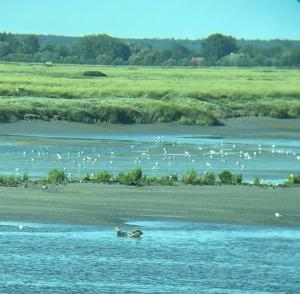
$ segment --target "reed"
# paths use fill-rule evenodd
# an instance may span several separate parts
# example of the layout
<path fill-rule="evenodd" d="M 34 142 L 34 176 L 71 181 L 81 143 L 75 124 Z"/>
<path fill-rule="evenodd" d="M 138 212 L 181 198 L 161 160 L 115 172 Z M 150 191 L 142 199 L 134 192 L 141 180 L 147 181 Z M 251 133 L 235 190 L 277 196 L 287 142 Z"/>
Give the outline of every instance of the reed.
<path fill-rule="evenodd" d="M 81 74 L 87 71 L 99 70 L 99 66 L 59 65 L 48 67 L 42 65 L 20 64 L 0 64 L 0 122 L 6 122 L 25 119 L 32 120 L 48 120 L 57 119 L 89 123 L 105 122 L 116 123 L 148 123 L 176 121 L 185 124 L 214 125 L 221 124 L 223 119 L 231 117 L 250 116 L 266 116 L 280 118 L 293 118 L 300 117 L 300 71 L 295 69 L 233 68 L 175 68 L 143 67 L 100 67 L 101 71 L 109 77 L 86 77 Z"/>

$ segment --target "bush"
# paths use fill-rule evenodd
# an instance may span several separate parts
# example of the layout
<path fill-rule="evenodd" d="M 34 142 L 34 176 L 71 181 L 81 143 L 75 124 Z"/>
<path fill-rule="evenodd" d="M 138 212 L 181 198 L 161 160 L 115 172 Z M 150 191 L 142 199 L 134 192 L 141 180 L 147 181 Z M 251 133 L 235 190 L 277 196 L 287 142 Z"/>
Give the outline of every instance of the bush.
<path fill-rule="evenodd" d="M 260 186 L 262 183 L 261 179 L 257 177 L 255 179 L 254 177 L 253 184 L 255 186 Z"/>
<path fill-rule="evenodd" d="M 0 176 L 0 186 L 13 187 L 17 186 L 21 184 L 27 183 L 29 179 L 28 175 L 25 172 L 23 175 L 19 176 L 12 176 L 14 175 L 8 176 Z"/>
<path fill-rule="evenodd" d="M 55 169 L 53 169 L 49 171 L 46 180 L 45 178 L 46 182 L 50 183 L 61 184 L 66 182 L 67 180 L 67 178 L 64 171 L 62 171 Z"/>
<path fill-rule="evenodd" d="M 117 178 L 116 179 L 118 183 L 125 185 L 140 185 L 142 180 L 142 172 L 141 168 L 137 168 L 132 170 L 127 173 L 122 172 L 118 174 Z"/>
<path fill-rule="evenodd" d="M 178 179 L 177 175 L 169 175 L 171 176 L 153 177 L 148 177 L 144 176 L 142 179 L 142 183 L 146 185 L 164 185 L 162 186 L 174 185 L 174 183 L 178 181 Z"/>
<path fill-rule="evenodd" d="M 86 76 L 101 77 L 106 77 L 108 76 L 104 73 L 99 71 L 86 71 L 82 73 L 84 74 L 82 75 Z"/>
<path fill-rule="evenodd" d="M 209 172 L 205 174 L 202 180 L 202 183 L 206 185 L 215 185 L 216 181 L 216 177 L 214 173 Z"/>
<path fill-rule="evenodd" d="M 182 182 L 185 184 L 189 184 L 194 185 L 199 184 L 199 180 L 197 171 L 193 169 L 189 170 L 188 170 L 184 176 L 182 178 Z"/>
<path fill-rule="evenodd" d="M 300 184 L 300 175 L 295 175 L 291 174 L 288 178 L 288 183 L 291 184 Z"/>
<path fill-rule="evenodd" d="M 222 184 L 233 184 L 234 182 L 234 177 L 232 173 L 228 170 L 225 170 L 218 175 L 218 176 Z"/>
<path fill-rule="evenodd" d="M 20 176 L 19 177 L 20 182 L 25 183 L 29 181 L 29 177 L 27 173 L 24 173 Z"/>
<path fill-rule="evenodd" d="M 241 174 L 236 174 L 238 175 L 234 175 L 233 178 L 233 184 L 242 184 L 243 180 L 243 175 Z"/>
<path fill-rule="evenodd" d="M 98 173 L 94 176 L 94 181 L 100 183 L 110 183 L 112 181 L 113 175 L 107 171 L 103 171 Z"/>

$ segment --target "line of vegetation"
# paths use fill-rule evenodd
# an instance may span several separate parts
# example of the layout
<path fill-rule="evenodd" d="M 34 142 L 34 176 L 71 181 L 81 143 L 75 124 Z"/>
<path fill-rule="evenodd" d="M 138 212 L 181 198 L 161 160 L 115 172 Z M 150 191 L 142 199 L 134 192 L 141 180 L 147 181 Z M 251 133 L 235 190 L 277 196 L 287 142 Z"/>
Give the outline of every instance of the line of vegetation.
<path fill-rule="evenodd" d="M 300 184 L 300 175 L 290 175 L 286 181 L 280 184 L 274 184 L 267 182 L 265 182 L 258 178 L 255 178 L 251 183 L 243 181 L 243 174 L 234 174 L 228 170 L 225 170 L 218 174 L 208 172 L 201 175 L 194 169 L 189 170 L 179 179 L 177 175 L 163 176 L 148 176 L 143 173 L 141 168 L 136 168 L 126 172 L 121 172 L 116 175 L 114 175 L 108 171 L 102 171 L 95 174 L 87 173 L 84 177 L 80 179 L 68 176 L 63 170 L 51 169 L 48 173 L 46 177 L 40 180 L 29 180 L 28 173 L 18 176 L 0 176 L 0 186 L 12 187 L 13 186 L 22 186 L 27 187 L 29 183 L 36 184 L 43 183 L 44 185 L 51 184 L 84 183 L 121 184 L 119 185 L 140 186 L 149 186 L 153 185 L 162 186 L 167 186 L 183 184 L 186 185 L 208 185 L 212 186 L 219 185 L 248 185 L 260 187 L 289 187 Z"/>
<path fill-rule="evenodd" d="M 42 120 L 46 121 L 53 120 L 62 120 L 87 123 L 99 123 L 103 122 L 129 124 L 136 123 L 176 122 L 184 124 L 213 125 L 220 125 L 221 121 L 208 109 L 202 108 L 195 109 L 191 105 L 183 106 L 178 103 L 173 103 L 166 101 L 159 101 L 148 99 L 142 99 L 138 101 L 130 101 L 121 98 L 110 101 L 94 101 L 87 99 L 76 100 L 53 98 L 45 98 L 37 99 L 29 97 L 27 98 L 0 98 L 0 122 L 10 122 L 20 120 Z"/>
<path fill-rule="evenodd" d="M 218 33 L 209 36 L 202 40 L 143 40 L 133 39 L 129 40 L 114 38 L 105 34 L 99 35 L 90 35 L 74 38 L 72 42 L 60 44 L 59 40 L 64 37 L 49 36 L 25 35 L 16 35 L 0 32 L 0 59 L 5 61 L 24 62 L 45 62 L 46 66 L 50 66 L 54 63 L 116 65 L 138 65 L 149 66 L 153 65 L 166 66 L 232 66 L 236 67 L 269 66 L 299 66 L 300 62 L 300 46 L 299 41 L 277 40 L 261 42 L 257 40 L 237 40 L 231 36 L 226 36 Z M 46 42 L 42 42 L 44 38 L 48 38 Z"/>

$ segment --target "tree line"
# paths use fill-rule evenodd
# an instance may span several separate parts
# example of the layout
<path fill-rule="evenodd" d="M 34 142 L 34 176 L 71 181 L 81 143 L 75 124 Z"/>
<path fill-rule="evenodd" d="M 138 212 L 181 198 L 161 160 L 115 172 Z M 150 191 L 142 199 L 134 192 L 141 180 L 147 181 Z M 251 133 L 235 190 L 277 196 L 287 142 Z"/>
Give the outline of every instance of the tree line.
<path fill-rule="evenodd" d="M 89 35 L 78 38 L 69 43 L 61 44 L 55 41 L 57 37 L 47 38 L 48 42 L 40 42 L 39 36 L 35 35 L 16 35 L 4 32 L 0 34 L 0 60 L 11 62 L 39 62 L 43 63 L 47 62 L 71 64 L 127 65 L 160 66 L 228 66 L 241 67 L 264 66 L 300 66 L 300 42 L 283 40 L 276 40 L 265 46 L 261 46 L 262 42 L 256 41 L 238 40 L 231 36 L 227 36 L 219 33 L 211 35 L 205 39 L 193 41 L 191 40 L 178 40 L 172 39 L 159 41 L 142 39 L 123 39 L 115 38 L 105 34 L 95 35 Z"/>

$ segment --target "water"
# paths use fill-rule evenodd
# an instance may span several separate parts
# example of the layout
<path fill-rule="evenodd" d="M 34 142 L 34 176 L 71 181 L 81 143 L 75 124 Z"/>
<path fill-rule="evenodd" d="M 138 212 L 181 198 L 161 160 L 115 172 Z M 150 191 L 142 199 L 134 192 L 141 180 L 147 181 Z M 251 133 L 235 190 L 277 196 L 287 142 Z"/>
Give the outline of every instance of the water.
<path fill-rule="evenodd" d="M 28 227 L 20 231 L 17 223 L 0 222 L 0 242 L 1 246 L 0 261 L 0 293 L 200 293 L 300 293 L 299 273 L 300 267 L 300 229 L 254 227 L 181 222 L 145 221 L 132 221 L 128 223 L 134 227 L 138 226 L 144 230 L 144 237 L 140 240 L 116 237 L 112 227 L 33 224 L 22 224 Z"/>
<path fill-rule="evenodd" d="M 78 133 L 76 134 L 52 134 L 26 135 L 16 134 L 8 136 L 0 136 L 0 175 L 20 174 L 27 171 L 32 179 L 46 177 L 48 171 L 53 168 L 63 169 L 69 176 L 82 177 L 88 172 L 92 174 L 102 170 L 108 170 L 115 174 L 121 171 L 127 171 L 133 168 L 141 167 L 144 173 L 150 176 L 157 176 L 175 174 L 180 176 L 193 167 L 200 173 L 209 172 L 219 173 L 223 170 L 228 169 L 235 173 L 243 173 L 245 181 L 251 181 L 256 177 L 262 178 L 267 182 L 281 182 L 287 179 L 291 173 L 300 174 L 300 138 L 289 139 L 279 138 L 275 139 L 253 138 L 224 138 L 212 135 L 190 134 L 167 134 L 158 136 L 153 134 L 98 134 Z"/>

